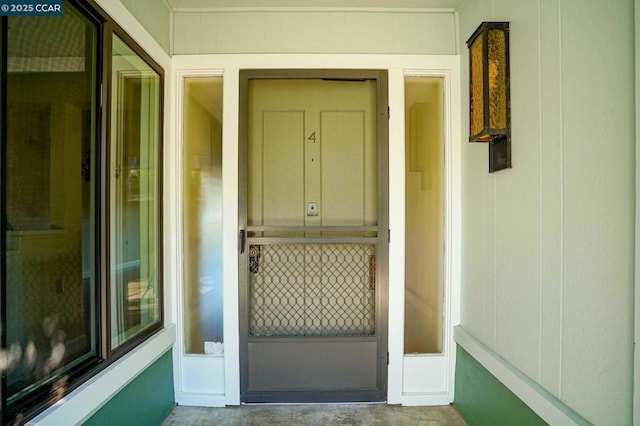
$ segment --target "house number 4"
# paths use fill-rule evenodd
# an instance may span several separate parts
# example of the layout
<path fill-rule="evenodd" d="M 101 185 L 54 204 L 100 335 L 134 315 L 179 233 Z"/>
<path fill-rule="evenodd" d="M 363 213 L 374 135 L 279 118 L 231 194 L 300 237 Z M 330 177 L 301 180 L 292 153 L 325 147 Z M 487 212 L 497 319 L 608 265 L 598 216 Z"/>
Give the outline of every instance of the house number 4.
<path fill-rule="evenodd" d="M 312 141 L 314 143 L 315 143 L 317 138 L 316 137 L 316 132 L 314 132 L 316 131 L 312 132 L 310 136 L 309 136 L 307 140 Z"/>

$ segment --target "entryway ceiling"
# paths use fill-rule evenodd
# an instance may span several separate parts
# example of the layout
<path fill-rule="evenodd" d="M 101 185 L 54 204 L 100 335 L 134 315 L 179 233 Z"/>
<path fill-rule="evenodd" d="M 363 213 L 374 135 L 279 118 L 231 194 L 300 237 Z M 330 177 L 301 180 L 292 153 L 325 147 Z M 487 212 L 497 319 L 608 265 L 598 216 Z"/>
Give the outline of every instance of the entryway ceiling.
<path fill-rule="evenodd" d="M 419 9 L 428 8 L 456 8 L 465 0 L 168 0 L 169 4 L 175 9 L 196 8 L 307 8 L 364 8 L 368 9 L 373 8 L 415 8 Z"/>

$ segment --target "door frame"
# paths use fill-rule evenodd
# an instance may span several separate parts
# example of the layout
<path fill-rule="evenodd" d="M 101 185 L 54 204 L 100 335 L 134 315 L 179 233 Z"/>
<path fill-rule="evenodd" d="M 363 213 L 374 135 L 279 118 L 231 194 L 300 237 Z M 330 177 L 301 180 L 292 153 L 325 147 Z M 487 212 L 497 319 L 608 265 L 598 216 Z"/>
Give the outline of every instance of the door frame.
<path fill-rule="evenodd" d="M 389 194 L 388 153 L 389 149 L 388 112 L 388 79 L 386 70 L 302 69 L 244 69 L 239 71 L 238 164 L 238 235 L 245 232 L 247 225 L 247 168 L 245 164 L 248 157 L 248 105 L 249 81 L 260 79 L 297 79 L 302 80 L 321 79 L 350 81 L 371 80 L 376 81 L 376 104 L 377 194 L 378 228 L 376 250 L 376 302 L 377 368 L 377 391 L 362 393 L 358 397 L 351 400 L 349 391 L 270 392 L 275 401 L 269 400 L 270 396 L 252 395 L 252 401 L 269 402 L 304 402 L 313 395 L 313 402 L 340 402 L 387 401 L 388 357 L 388 276 Z M 238 260 L 238 289 L 240 381 L 240 399 L 248 386 L 248 315 L 248 270 L 247 251 L 240 247 L 245 241 L 239 241 Z"/>
<path fill-rule="evenodd" d="M 452 327 L 460 323 L 461 247 L 461 225 L 462 127 L 468 125 L 468 116 L 461 114 L 462 99 L 466 92 L 461 88 L 461 57 L 455 54 L 430 55 L 364 54 L 315 54 L 252 54 L 178 55 L 173 58 L 173 79 L 167 79 L 167 86 L 176 102 L 167 103 L 167 113 L 172 119 L 166 121 L 167 134 L 173 134 L 177 143 L 168 145 L 165 155 L 165 192 L 172 203 L 165 203 L 165 271 L 174 283 L 166 289 L 167 297 L 165 310 L 168 323 L 176 323 L 176 345 L 174 349 L 174 377 L 176 402 L 183 405 L 220 406 L 240 404 L 238 285 L 238 133 L 239 69 L 326 69 L 379 69 L 388 71 L 390 116 L 389 121 L 389 173 L 390 199 L 389 216 L 392 235 L 389 247 L 389 327 L 388 344 L 389 356 L 387 399 L 389 404 L 418 405 L 440 405 L 452 402 L 454 391 L 455 345 Z M 426 389 L 418 393 L 406 394 L 403 388 L 405 361 L 403 350 L 404 338 L 404 117 L 404 75 L 432 75 L 445 77 L 445 132 L 447 178 L 447 256 L 446 331 L 445 343 L 447 372 L 446 386 L 436 391 Z M 184 355 L 181 291 L 183 283 L 181 210 L 183 177 L 182 163 L 173 159 L 182 159 L 182 79 L 186 76 L 223 76 L 223 205 L 224 357 Z M 470 156 L 465 144 L 466 161 L 481 160 L 483 156 Z"/>

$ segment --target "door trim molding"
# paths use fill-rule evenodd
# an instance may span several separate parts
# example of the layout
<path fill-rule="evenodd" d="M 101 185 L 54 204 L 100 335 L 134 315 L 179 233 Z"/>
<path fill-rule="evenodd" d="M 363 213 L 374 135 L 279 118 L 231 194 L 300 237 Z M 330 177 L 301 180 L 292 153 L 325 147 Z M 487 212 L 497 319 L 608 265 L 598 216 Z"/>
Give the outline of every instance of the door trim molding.
<path fill-rule="evenodd" d="M 404 179 L 404 114 L 400 114 L 404 107 L 403 87 L 405 74 L 410 75 L 429 73 L 449 76 L 446 95 L 449 102 L 447 112 L 448 146 L 451 150 L 451 190 L 452 209 L 449 213 L 452 225 L 451 244 L 451 282 L 449 304 L 451 314 L 450 325 L 458 324 L 460 316 L 461 230 L 461 138 L 463 117 L 461 113 L 460 57 L 454 55 L 357 54 L 201 54 L 195 55 L 177 55 L 172 58 L 172 78 L 166 80 L 167 92 L 171 92 L 176 101 L 167 107 L 171 118 L 164 123 L 177 142 L 167 149 L 176 154 L 167 158 L 181 158 L 180 82 L 183 75 L 223 75 L 223 224 L 224 332 L 224 371 L 217 370 L 215 383 L 197 393 L 184 393 L 180 387 L 183 375 L 188 374 L 179 368 L 175 369 L 176 396 L 202 397 L 201 405 L 240 405 L 239 391 L 238 258 L 237 254 L 238 206 L 238 93 L 240 69 L 323 69 L 329 67 L 337 69 L 379 69 L 388 71 L 391 114 L 389 122 L 390 162 L 390 226 L 393 233 L 390 247 L 389 316 L 389 330 L 404 330 L 404 292 L 403 263 L 397 264 L 404 243 L 403 238 L 404 219 L 397 210 L 398 194 L 404 187 L 397 187 Z M 177 244 L 182 241 L 182 231 L 176 214 L 180 211 L 178 202 L 167 209 L 166 262 L 167 276 L 173 276 L 175 284 L 167 287 L 167 323 L 176 322 L 179 330 L 183 325 L 176 294 L 182 283 L 181 269 L 182 255 Z M 428 395 L 403 395 L 402 386 L 403 364 L 403 332 L 389 334 L 388 402 L 395 404 L 425 405 L 442 403 L 428 400 Z M 165 179 L 165 192 L 176 199 L 181 193 L 180 173 L 176 170 L 181 161 L 168 160 L 167 167 L 176 179 Z M 447 391 L 449 395 L 453 395 L 455 356 L 449 359 L 450 368 L 448 379 L 451 384 Z M 456 348 L 451 337 L 446 343 Z M 452 336 L 452 326 L 447 329 Z"/>

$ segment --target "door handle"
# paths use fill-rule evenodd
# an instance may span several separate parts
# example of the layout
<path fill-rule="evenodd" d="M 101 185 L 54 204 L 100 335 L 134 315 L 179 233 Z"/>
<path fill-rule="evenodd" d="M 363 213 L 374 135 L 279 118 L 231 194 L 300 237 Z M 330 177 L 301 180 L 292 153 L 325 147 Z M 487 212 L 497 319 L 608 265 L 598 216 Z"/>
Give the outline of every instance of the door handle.
<path fill-rule="evenodd" d="M 244 229 L 239 231 L 239 246 L 240 254 L 243 254 L 245 250 L 246 238 L 246 232 Z"/>

